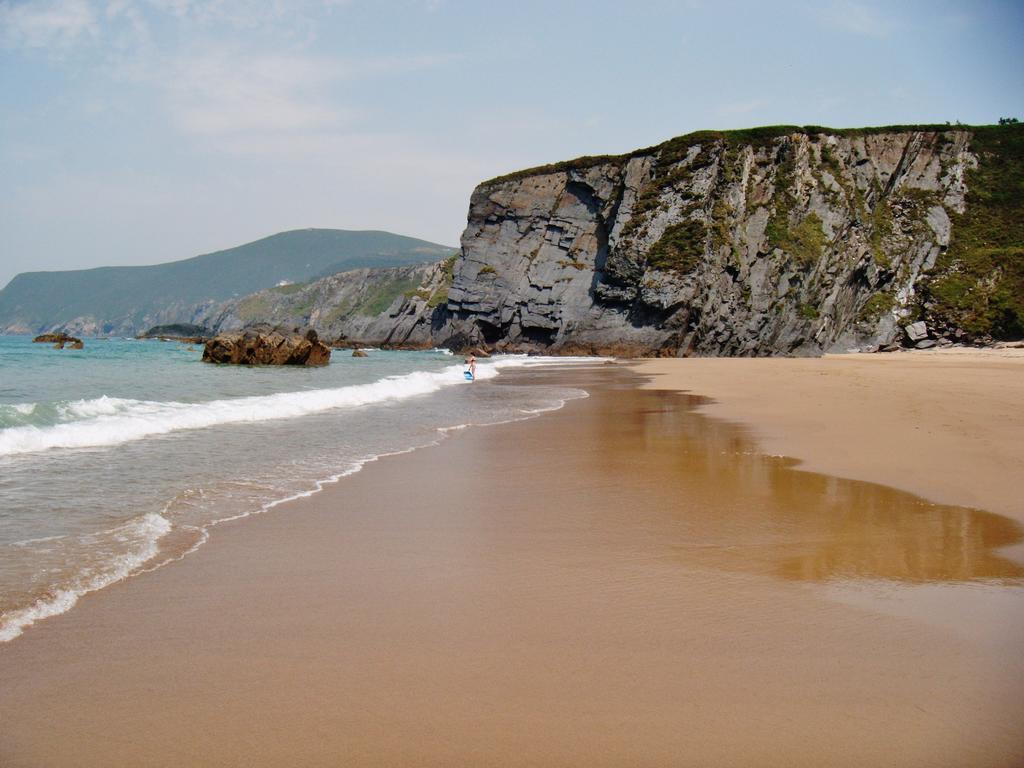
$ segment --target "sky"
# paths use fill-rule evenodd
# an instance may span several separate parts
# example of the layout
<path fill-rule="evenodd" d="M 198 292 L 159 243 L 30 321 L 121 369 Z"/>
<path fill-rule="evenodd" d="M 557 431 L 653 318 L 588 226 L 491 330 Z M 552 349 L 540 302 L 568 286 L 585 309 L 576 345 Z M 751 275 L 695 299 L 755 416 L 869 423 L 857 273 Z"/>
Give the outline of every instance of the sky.
<path fill-rule="evenodd" d="M 386 230 L 456 246 L 465 223 L 470 192 L 479 181 L 513 170 L 588 154 L 621 153 L 692 131 L 786 123 L 843 127 L 930 122 L 994 123 L 1000 116 L 1024 117 L 1024 68 L 1020 63 L 1024 2 L 870 2 L 863 0 L 744 2 L 726 0 L 533 2 L 429 0 L 0 0 L 0 287 L 18 272 L 165 262 L 238 245 L 276 232 L 307 227 Z"/>

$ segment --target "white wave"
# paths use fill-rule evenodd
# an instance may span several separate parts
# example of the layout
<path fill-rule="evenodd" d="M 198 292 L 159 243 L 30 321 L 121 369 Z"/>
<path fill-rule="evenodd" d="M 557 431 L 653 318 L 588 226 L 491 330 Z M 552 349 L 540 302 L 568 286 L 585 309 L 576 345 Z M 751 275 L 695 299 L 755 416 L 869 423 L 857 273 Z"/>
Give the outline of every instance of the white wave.
<path fill-rule="evenodd" d="M 338 388 L 290 392 L 196 403 L 150 401 L 103 396 L 59 405 L 56 410 L 65 421 L 49 426 L 21 425 L 0 429 L 0 456 L 32 453 L 58 448 L 84 448 L 105 447 L 182 430 L 198 429 L 225 424 L 263 421 L 299 417 L 335 408 L 354 407 L 426 394 L 463 382 L 460 366 L 451 366 L 437 372 L 420 371 L 385 378 L 372 383 Z M 502 368 L 592 364 L 604 358 L 570 357 L 532 357 L 524 355 L 505 355 L 478 362 L 477 380 L 492 378 Z M 11 405 L 20 414 L 28 415 L 35 411 L 37 403 Z"/>
<path fill-rule="evenodd" d="M 7 642 L 21 635 L 25 628 L 40 620 L 66 612 L 85 594 L 101 589 L 125 578 L 134 572 L 143 564 L 155 556 L 159 550 L 158 541 L 171 530 L 171 523 L 159 514 L 150 513 L 107 532 L 117 540 L 133 544 L 128 552 L 103 566 L 87 570 L 72 584 L 55 590 L 49 595 L 28 606 L 0 616 L 0 642 Z"/>
<path fill-rule="evenodd" d="M 147 401 L 109 397 L 105 395 L 95 399 L 74 401 L 61 406 L 58 409 L 63 418 L 72 419 L 84 419 L 102 416 L 112 415 L 123 412 L 131 408 L 148 405 Z"/>
<path fill-rule="evenodd" d="M 0 429 L 0 456 L 32 453 L 57 448 L 83 448 L 104 447 L 169 433 L 235 423 L 258 422 L 299 417 L 337 408 L 354 407 L 428 394 L 445 387 L 463 383 L 462 366 L 450 366 L 437 372 L 418 371 L 407 374 L 387 377 L 372 383 L 327 389 L 298 391 L 194 403 L 148 401 L 105 397 L 74 402 L 63 407 L 64 417 L 77 419 L 45 427 L 29 425 Z M 500 367 L 521 364 L 518 360 L 499 360 L 478 366 L 477 378 L 482 380 L 496 376 Z"/>
<path fill-rule="evenodd" d="M 135 574 L 150 572 L 186 557 L 196 551 L 209 540 L 211 529 L 218 525 L 269 511 L 281 505 L 317 494 L 326 487 L 362 470 L 366 464 L 388 457 L 409 453 L 419 448 L 437 444 L 451 433 L 469 428 L 473 423 L 462 423 L 437 428 L 438 438 L 425 444 L 366 456 L 353 461 L 344 469 L 323 479 L 313 481 L 311 487 L 259 504 L 254 508 L 239 513 L 212 519 L 198 526 L 187 525 L 182 528 L 194 529 L 198 536 L 197 541 L 186 550 L 162 559 L 155 557 L 160 553 L 159 541 L 172 530 L 172 523 L 162 515 L 151 513 L 92 538 L 110 537 L 133 546 L 129 552 L 100 567 L 87 570 L 70 586 L 58 589 L 31 605 L 0 616 L 0 643 L 10 641 L 22 635 L 25 629 L 38 621 L 61 614 L 71 609 L 83 595 L 99 590 Z M 533 409 L 519 409 L 520 416 L 481 425 L 492 426 L 534 417 L 542 413 L 560 409 L 569 400 L 589 396 L 584 390 L 566 390 L 550 406 Z M 527 360 L 526 356 L 502 356 L 478 368 L 478 379 L 496 377 L 498 368 L 513 367 Z M 377 382 L 419 380 L 424 376 L 445 379 L 436 388 L 449 384 L 463 366 L 452 366 L 439 373 L 429 374 L 423 373 L 394 377 Z M 117 407 L 131 408 L 137 405 L 168 405 L 110 398 L 100 398 L 107 401 L 100 409 L 117 400 Z M 533 357 L 528 359 L 530 365 L 559 365 L 567 358 L 543 358 Z M 316 394 L 368 388 L 374 384 L 344 388 L 292 394 Z M 27 544 L 65 538 L 60 535 L 26 540 L 15 544 Z M 268 398 L 243 398 L 250 401 Z M 579 362 L 592 359 L 580 357 Z"/>

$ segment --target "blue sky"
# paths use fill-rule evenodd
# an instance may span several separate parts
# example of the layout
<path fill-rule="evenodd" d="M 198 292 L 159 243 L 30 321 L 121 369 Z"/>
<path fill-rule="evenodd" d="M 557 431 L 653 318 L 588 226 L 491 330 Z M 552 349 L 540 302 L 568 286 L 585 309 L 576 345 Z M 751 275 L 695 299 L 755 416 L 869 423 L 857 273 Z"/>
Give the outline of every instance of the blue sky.
<path fill-rule="evenodd" d="M 697 129 L 785 123 L 854 126 L 922 122 L 990 123 L 1005 115 L 1024 117 L 1024 68 L 1020 64 L 1024 4 L 1017 2 L 710 2 L 501 2 L 317 0 L 218 0 L 0 0 L 0 286 L 20 271 L 161 262 L 237 245 L 278 231 L 306 227 L 382 229 L 457 245 L 472 189 L 479 180 L 516 169 L 581 155 L 627 151 Z"/>

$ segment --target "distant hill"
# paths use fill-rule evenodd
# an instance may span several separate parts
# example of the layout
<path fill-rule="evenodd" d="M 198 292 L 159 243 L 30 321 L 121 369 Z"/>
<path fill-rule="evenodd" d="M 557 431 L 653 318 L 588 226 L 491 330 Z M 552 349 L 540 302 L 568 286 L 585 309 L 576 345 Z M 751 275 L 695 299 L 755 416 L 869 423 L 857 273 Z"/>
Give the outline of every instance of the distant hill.
<path fill-rule="evenodd" d="M 113 267 L 53 272 L 19 273 L 0 293 L 0 333 L 33 333 L 63 326 L 87 334 L 132 334 L 162 323 L 188 322 L 208 305 L 283 283 L 301 283 L 335 272 L 366 267 L 393 267 L 435 262 L 452 254 L 455 248 L 381 231 L 353 231 L 322 229 L 307 229 L 280 233 L 248 244 L 184 260 L 149 266 Z"/>

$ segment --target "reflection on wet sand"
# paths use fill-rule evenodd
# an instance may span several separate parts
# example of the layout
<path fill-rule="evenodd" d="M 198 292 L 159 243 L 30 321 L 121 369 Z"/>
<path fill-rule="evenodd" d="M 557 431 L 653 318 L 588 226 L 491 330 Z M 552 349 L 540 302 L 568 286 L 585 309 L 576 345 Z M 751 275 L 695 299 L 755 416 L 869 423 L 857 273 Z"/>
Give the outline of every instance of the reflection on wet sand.
<path fill-rule="evenodd" d="M 659 482 L 637 506 L 647 510 L 670 507 L 680 532 L 675 549 L 688 564 L 733 570 L 766 572 L 789 579 L 817 582 L 855 579 L 888 580 L 906 582 L 953 582 L 1024 579 L 1024 567 L 1000 555 L 999 549 L 1024 541 L 1020 525 L 1006 517 L 973 509 L 932 504 L 910 494 L 874 484 L 795 470 L 791 459 L 762 455 L 744 427 L 709 418 L 693 410 L 703 399 L 669 392 L 625 388 L 611 393 L 622 412 L 633 415 L 625 429 L 620 420 L 592 423 L 593 443 L 622 449 L 602 452 L 596 457 L 609 477 L 629 471 L 628 463 L 642 457 L 644 473 L 655 472 Z M 671 489 L 666 500 L 663 488 Z"/>
<path fill-rule="evenodd" d="M 744 524 L 764 533 L 763 553 L 755 547 L 744 548 L 736 563 L 772 562 L 772 571 L 786 578 L 811 581 L 862 578 L 917 582 L 1024 579 L 1024 567 L 997 554 L 999 549 L 1024 541 L 1020 525 L 1004 516 L 967 508 L 932 504 L 910 494 L 873 484 L 794 470 L 793 460 L 759 454 L 752 439 L 738 426 L 715 422 L 692 411 L 699 398 L 675 395 L 685 401 L 681 412 L 666 425 L 659 414 L 645 413 L 646 429 L 658 433 L 654 440 L 670 440 L 679 435 L 681 445 L 675 449 L 688 458 L 686 470 L 696 475 L 694 480 L 730 489 L 728 493 L 757 499 L 758 503 L 731 507 Z M 679 420 L 693 424 L 681 430 Z"/>
<path fill-rule="evenodd" d="M 534 380 L 587 389 L 592 395 L 536 420 L 462 431 L 438 447 L 380 460 L 322 493 L 222 528 L 192 557 L 94 595 L 0 651 L 0 763 L 105 768 L 109 765 L 278 765 L 669 766 L 913 766 L 998 768 L 1024 764 L 1024 738 L 1019 715 L 1024 697 L 1024 594 L 1017 569 L 997 548 L 1020 537 L 1015 526 L 993 515 L 936 506 L 879 487 L 795 472 L 785 460 L 759 456 L 744 430 L 695 414 L 684 397 L 634 389 L 636 379 L 610 367 L 501 377 L 496 386 L 527 386 Z"/>

